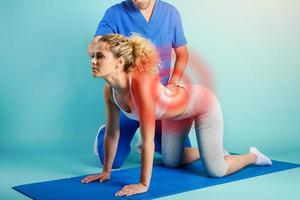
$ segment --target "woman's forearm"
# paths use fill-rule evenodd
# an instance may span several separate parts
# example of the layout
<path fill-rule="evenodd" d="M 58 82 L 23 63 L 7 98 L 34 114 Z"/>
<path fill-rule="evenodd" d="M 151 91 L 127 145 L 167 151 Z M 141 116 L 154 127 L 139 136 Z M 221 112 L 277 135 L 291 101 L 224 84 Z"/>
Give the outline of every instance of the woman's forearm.
<path fill-rule="evenodd" d="M 113 162 L 113 161 L 115 157 L 116 152 L 119 138 L 119 135 L 113 135 L 105 134 L 104 143 L 104 156 L 103 171 L 104 171 L 110 174 Z"/>
<path fill-rule="evenodd" d="M 140 183 L 148 187 L 150 184 L 151 177 L 152 171 L 153 160 L 154 152 L 154 144 L 153 140 L 148 142 L 143 143 L 142 150 L 142 163 L 141 172 Z"/>

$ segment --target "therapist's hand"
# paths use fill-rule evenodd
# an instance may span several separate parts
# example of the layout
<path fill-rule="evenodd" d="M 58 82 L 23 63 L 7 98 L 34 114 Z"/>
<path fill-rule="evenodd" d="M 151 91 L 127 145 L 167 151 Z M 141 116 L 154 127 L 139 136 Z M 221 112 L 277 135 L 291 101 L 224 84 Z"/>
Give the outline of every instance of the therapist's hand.
<path fill-rule="evenodd" d="M 88 183 L 92 182 L 97 181 L 101 182 L 106 181 L 110 179 L 110 174 L 106 172 L 101 172 L 103 173 L 93 174 L 95 175 L 90 175 L 86 177 L 81 180 L 81 183 Z"/>
<path fill-rule="evenodd" d="M 170 88 L 179 86 L 177 85 L 179 84 L 172 83 L 168 83 L 165 87 Z"/>
<path fill-rule="evenodd" d="M 116 193 L 115 192 L 115 196 L 129 196 L 137 194 L 143 193 L 148 191 L 148 186 L 145 185 L 141 183 L 137 183 L 139 184 L 132 184 L 124 186 L 121 190 Z"/>

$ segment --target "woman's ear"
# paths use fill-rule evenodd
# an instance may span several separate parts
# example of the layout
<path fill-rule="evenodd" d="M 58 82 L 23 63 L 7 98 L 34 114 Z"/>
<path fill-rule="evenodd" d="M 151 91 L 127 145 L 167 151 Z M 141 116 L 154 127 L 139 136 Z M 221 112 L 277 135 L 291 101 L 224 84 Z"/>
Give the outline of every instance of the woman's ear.
<path fill-rule="evenodd" d="M 117 63 L 116 68 L 123 67 L 124 67 L 125 63 L 125 59 L 122 57 L 120 57 L 117 59 Z"/>

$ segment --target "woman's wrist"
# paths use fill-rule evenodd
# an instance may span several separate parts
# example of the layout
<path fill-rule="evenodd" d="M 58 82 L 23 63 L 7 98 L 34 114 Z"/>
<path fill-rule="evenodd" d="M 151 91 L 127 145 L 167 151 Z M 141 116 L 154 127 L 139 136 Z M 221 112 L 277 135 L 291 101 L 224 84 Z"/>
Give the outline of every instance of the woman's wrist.
<path fill-rule="evenodd" d="M 146 187 L 149 187 L 151 178 L 151 175 L 150 177 L 142 176 L 140 178 L 140 184 Z"/>
<path fill-rule="evenodd" d="M 141 181 L 139 184 L 147 188 L 149 187 L 149 183 L 146 183 Z"/>
<path fill-rule="evenodd" d="M 102 173 L 106 173 L 106 174 L 110 175 L 111 171 L 111 169 L 109 169 L 103 168 Z"/>

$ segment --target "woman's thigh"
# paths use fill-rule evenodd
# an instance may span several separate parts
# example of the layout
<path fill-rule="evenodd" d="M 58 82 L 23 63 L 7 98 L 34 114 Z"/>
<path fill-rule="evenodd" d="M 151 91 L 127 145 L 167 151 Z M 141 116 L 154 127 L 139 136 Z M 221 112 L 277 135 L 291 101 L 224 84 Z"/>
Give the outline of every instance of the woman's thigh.
<path fill-rule="evenodd" d="M 189 133 L 193 122 L 193 118 L 186 118 L 188 119 L 178 120 L 162 120 L 162 154 L 163 160 L 165 165 L 171 167 L 175 167 L 179 166 L 183 158 L 184 145 L 187 137 Z"/>
<path fill-rule="evenodd" d="M 222 112 L 219 104 L 216 100 L 210 110 L 206 113 L 195 117 L 195 129 L 200 156 L 203 164 L 204 168 L 208 174 L 213 177 L 220 177 L 224 176 L 227 171 L 228 165 L 224 159 L 223 136 L 223 121 Z"/>

